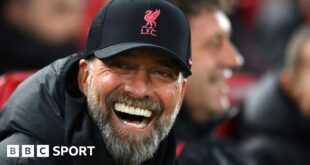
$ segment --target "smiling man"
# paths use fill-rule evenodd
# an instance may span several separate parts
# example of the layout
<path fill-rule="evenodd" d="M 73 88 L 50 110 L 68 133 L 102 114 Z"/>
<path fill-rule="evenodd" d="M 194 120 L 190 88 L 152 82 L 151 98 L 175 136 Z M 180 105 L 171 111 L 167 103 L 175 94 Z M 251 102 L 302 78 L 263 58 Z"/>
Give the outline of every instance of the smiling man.
<path fill-rule="evenodd" d="M 176 125 L 176 130 L 177 136 L 180 141 L 194 141 L 208 134 L 215 128 L 213 123 L 221 123 L 225 118 L 230 107 L 227 94 L 228 90 L 227 80 L 232 74 L 232 69 L 240 67 L 243 63 L 243 58 L 230 40 L 231 30 L 231 24 L 224 12 L 229 5 L 223 0 L 195 0 L 191 1 L 185 0 L 170 0 L 174 3 L 187 15 L 191 27 L 192 55 L 192 74 L 188 79 L 188 83 L 187 90 L 179 119 Z"/>
<path fill-rule="evenodd" d="M 243 165 L 241 164 L 251 165 L 250 160 L 248 160 L 248 156 L 244 153 L 230 140 L 223 138 L 219 138 L 215 133 L 216 128 L 222 123 L 228 120 L 238 113 L 234 110 L 230 110 L 229 100 L 227 95 L 228 89 L 227 80 L 232 74 L 232 69 L 240 67 L 243 63 L 243 59 L 230 39 L 232 31 L 230 21 L 224 12 L 229 6 L 225 0 L 170 0 L 174 3 L 187 15 L 191 27 L 192 55 L 192 74 L 188 79 L 188 83 L 184 100 L 181 110 L 175 125 L 175 130 L 178 143 L 178 149 L 177 151 L 179 163 L 186 165 L 216 164 L 221 165 L 228 164 Z"/>
<path fill-rule="evenodd" d="M 160 51 L 154 50 L 148 48 L 144 49 L 143 48 L 127 52 L 122 55 L 114 57 L 103 62 L 99 59 L 83 60 L 80 61 L 79 81 L 80 90 L 87 96 L 88 108 L 89 113 L 93 120 L 96 124 L 109 151 L 116 160 L 122 160 L 126 162 L 140 162 L 147 158 L 151 158 L 158 146 L 160 141 L 168 134 L 173 124 L 180 107 L 182 98 L 184 94 L 185 83 L 182 74 L 173 60 L 166 57 L 169 56 Z"/>
<path fill-rule="evenodd" d="M 157 164 L 166 165 L 175 163 L 175 141 L 173 132 L 171 128 L 178 113 L 184 96 L 187 82 L 186 77 L 190 75 L 190 31 L 187 19 L 180 10 L 165 0 L 112 0 L 103 7 L 94 19 L 90 29 L 85 50 L 81 55 L 75 54 L 59 60 L 39 71 L 22 84 L 18 88 L 3 108 L 0 120 L 0 164 L 93 164 L 150 165 Z M 40 158 L 39 154 L 42 150 L 38 144 L 45 144 L 50 146 L 50 153 L 48 158 Z M 25 156 L 26 150 L 20 145 L 24 144 L 34 145 L 33 156 Z M 80 156 L 72 156 L 75 149 L 91 148 L 95 148 L 85 156 L 85 150 L 79 150 Z M 21 148 L 19 152 L 11 148 L 13 144 Z M 54 154 L 55 147 L 64 149 Z M 11 158 L 12 154 L 17 154 Z"/>

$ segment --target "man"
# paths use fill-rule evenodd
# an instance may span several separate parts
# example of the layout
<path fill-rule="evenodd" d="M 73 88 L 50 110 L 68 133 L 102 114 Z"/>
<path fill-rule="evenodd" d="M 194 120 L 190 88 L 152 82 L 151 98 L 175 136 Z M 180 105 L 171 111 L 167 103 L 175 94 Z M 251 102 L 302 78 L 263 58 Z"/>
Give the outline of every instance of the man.
<path fill-rule="evenodd" d="M 85 0 L 4 0 L 0 2 L 0 44 L 2 45 L 0 49 L 2 57 L 3 57 L 0 63 L 0 74 L 12 70 L 39 69 L 47 65 L 57 59 L 64 57 L 77 51 L 78 47 L 76 40 L 80 32 L 81 20 L 85 4 Z"/>
<path fill-rule="evenodd" d="M 219 164 L 232 163 L 240 165 L 242 163 L 237 160 L 239 156 L 234 153 L 242 155 L 234 145 L 227 140 L 219 139 L 215 137 L 213 132 L 218 125 L 237 113 L 233 110 L 229 111 L 229 101 L 227 97 L 227 86 L 226 81 L 232 73 L 231 69 L 236 68 L 242 65 L 243 59 L 238 52 L 235 47 L 231 42 L 230 38 L 231 30 L 230 23 L 227 17 L 224 13 L 227 7 L 225 1 L 213 0 L 196 0 L 192 1 L 184 0 L 174 0 L 173 2 L 186 14 L 189 19 L 191 28 L 192 54 L 192 74 L 188 79 L 188 84 L 184 101 L 176 125 L 176 135 L 178 142 L 178 151 L 177 149 L 178 158 L 181 164 Z"/>
<path fill-rule="evenodd" d="M 258 83 L 254 91 L 252 91 L 244 102 L 243 109 L 236 128 L 239 133 L 241 143 L 245 151 L 253 156 L 258 163 L 264 165 L 280 165 L 303 164 L 310 164 L 310 145 L 309 141 L 310 135 L 310 90 L 309 86 L 310 82 L 310 30 L 309 26 L 305 26 L 295 34 L 289 43 L 286 55 L 286 61 L 283 68 L 271 71 Z"/>
<path fill-rule="evenodd" d="M 188 113 L 187 117 L 184 122 L 195 123 L 200 126 L 205 125 L 216 116 L 223 113 L 229 109 L 229 101 L 227 97 L 227 86 L 226 81 L 232 73 L 230 69 L 238 67 L 242 64 L 242 58 L 230 40 L 231 29 L 229 20 L 223 12 L 223 6 L 221 6 L 220 1 L 206 1 L 208 0 L 184 1 L 181 0 L 176 2 L 185 13 L 188 16 L 191 28 L 192 44 L 192 59 L 193 63 L 192 70 L 193 75 L 188 78 L 188 85 L 183 107 L 182 112 Z M 196 130 L 197 127 L 189 127 L 185 132 L 183 127 L 180 133 L 181 139 L 188 140 L 197 138 L 206 132 L 200 130 Z M 182 117 L 180 122 L 183 122 Z"/>
<path fill-rule="evenodd" d="M 190 29 L 186 18 L 180 10 L 165 0 L 111 0 L 97 15 L 91 25 L 85 50 L 81 57 L 76 54 L 60 60 L 39 71 L 19 87 L 6 104 L 1 114 L 0 122 L 1 156 L 0 160 L 2 164 L 95 164 L 148 165 L 159 164 L 166 165 L 175 163 L 175 141 L 173 132 L 169 133 L 180 108 L 186 86 L 186 77 L 190 75 Z M 7 146 L 13 144 L 17 145 L 26 144 L 49 144 L 51 150 L 49 158 L 27 158 L 23 157 L 13 158 L 7 158 Z M 84 150 L 79 152 L 84 155 L 74 156 L 68 152 L 60 156 L 57 147 L 86 147 L 94 147 L 92 155 Z M 12 150 L 8 149 L 10 155 Z"/>

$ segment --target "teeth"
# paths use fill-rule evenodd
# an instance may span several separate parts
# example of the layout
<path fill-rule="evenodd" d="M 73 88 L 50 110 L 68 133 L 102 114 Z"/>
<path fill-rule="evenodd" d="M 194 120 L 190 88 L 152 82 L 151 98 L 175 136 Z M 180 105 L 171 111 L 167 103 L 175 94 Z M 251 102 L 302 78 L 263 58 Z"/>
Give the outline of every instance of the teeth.
<path fill-rule="evenodd" d="M 147 120 L 145 118 L 141 123 L 137 124 L 136 123 L 132 123 L 125 121 L 123 122 L 126 124 L 130 126 L 138 128 L 142 128 L 147 124 Z"/>
<path fill-rule="evenodd" d="M 136 108 L 119 103 L 116 103 L 114 107 L 115 110 L 120 112 L 127 113 L 132 115 L 143 116 L 148 118 L 149 117 L 152 115 L 152 111 L 145 109 Z"/>

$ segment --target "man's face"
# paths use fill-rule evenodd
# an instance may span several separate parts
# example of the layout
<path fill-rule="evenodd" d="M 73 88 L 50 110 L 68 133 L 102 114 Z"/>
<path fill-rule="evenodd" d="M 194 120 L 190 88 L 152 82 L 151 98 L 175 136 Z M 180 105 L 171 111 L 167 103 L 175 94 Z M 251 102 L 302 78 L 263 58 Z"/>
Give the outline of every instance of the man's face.
<path fill-rule="evenodd" d="M 193 62 L 192 69 L 192 76 L 189 77 L 188 82 L 188 86 L 185 98 L 186 103 L 189 107 L 193 116 L 197 120 L 204 121 L 216 113 L 226 110 L 229 106 L 229 102 L 226 95 L 227 89 L 226 80 L 231 74 L 230 68 L 234 68 L 240 66 L 244 60 L 242 58 L 238 53 L 234 46 L 230 40 L 230 32 L 231 30 L 230 23 L 226 16 L 220 11 L 204 9 L 199 13 L 189 17 L 191 29 L 192 43 L 192 58 Z"/>
<path fill-rule="evenodd" d="M 95 58 L 91 64 L 87 63 L 85 60 L 81 60 L 80 65 L 79 77 L 80 87 L 84 94 L 87 96 L 90 115 L 99 128 L 107 148 L 115 160 L 125 163 L 138 164 L 152 157 L 160 142 L 168 133 L 173 124 L 181 104 L 185 90 L 186 82 L 182 77 L 178 68 L 174 61 L 161 52 L 150 49 L 137 49 L 102 61 Z"/>
<path fill-rule="evenodd" d="M 300 66 L 301 66 L 296 74 L 294 81 L 293 88 L 295 97 L 300 108 L 303 113 L 309 117 L 310 117 L 310 70 L 310 40 L 308 40 L 305 44 L 303 49 L 302 52 L 302 58 Z"/>

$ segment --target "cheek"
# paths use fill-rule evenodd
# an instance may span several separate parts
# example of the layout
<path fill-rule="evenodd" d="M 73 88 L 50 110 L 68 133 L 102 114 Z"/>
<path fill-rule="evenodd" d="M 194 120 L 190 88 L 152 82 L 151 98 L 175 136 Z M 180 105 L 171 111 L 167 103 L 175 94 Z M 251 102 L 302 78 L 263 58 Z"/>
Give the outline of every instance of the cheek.
<path fill-rule="evenodd" d="M 210 55 L 206 53 L 204 54 L 197 55 L 196 59 L 193 59 L 193 64 L 192 69 L 193 75 L 209 75 L 216 67 L 216 62 L 213 56 L 211 59 L 209 56 Z"/>
<path fill-rule="evenodd" d="M 305 100 L 305 102 L 309 102 L 310 103 L 310 77 L 309 75 L 304 75 L 300 80 L 298 84 L 298 91 L 300 99 Z"/>
<path fill-rule="evenodd" d="M 304 95 L 306 94 L 308 90 L 308 86 L 307 84 L 309 83 L 307 79 L 308 79 L 307 77 L 303 75 L 298 75 L 300 76 L 296 77 L 293 85 L 294 89 L 294 92 L 299 99 Z"/>
<path fill-rule="evenodd" d="M 212 85 L 209 80 L 212 73 L 211 72 L 215 69 L 213 69 L 215 65 L 214 64 L 212 61 L 208 61 L 210 62 L 200 60 L 200 61 L 197 62 L 193 64 L 192 70 L 192 74 L 188 79 L 188 84 L 187 93 L 190 93 L 190 95 L 195 96 L 196 96 L 197 99 L 202 100 L 203 97 L 209 93 L 209 89 Z"/>
<path fill-rule="evenodd" d="M 163 87 L 157 90 L 156 93 L 158 93 L 158 96 L 161 101 L 162 102 L 164 106 L 164 110 L 163 114 L 168 115 L 172 114 L 175 109 L 176 104 L 179 102 L 181 103 L 182 100 L 180 100 L 181 98 L 181 86 L 177 85 L 177 82 L 176 84 L 170 85 L 167 87 Z"/>
<path fill-rule="evenodd" d="M 106 75 L 108 76 L 102 76 L 94 77 L 93 82 L 93 87 L 92 89 L 95 94 L 98 101 L 100 101 L 100 104 L 103 106 L 107 105 L 106 104 L 106 99 L 109 94 L 116 89 L 122 84 L 122 80 L 118 78 L 112 76 Z"/>
<path fill-rule="evenodd" d="M 310 85 L 309 87 L 310 81 L 310 76 L 306 75 L 303 75 L 297 82 L 295 86 L 295 93 L 297 101 L 298 104 L 302 112 L 306 115 L 310 117 Z"/>

